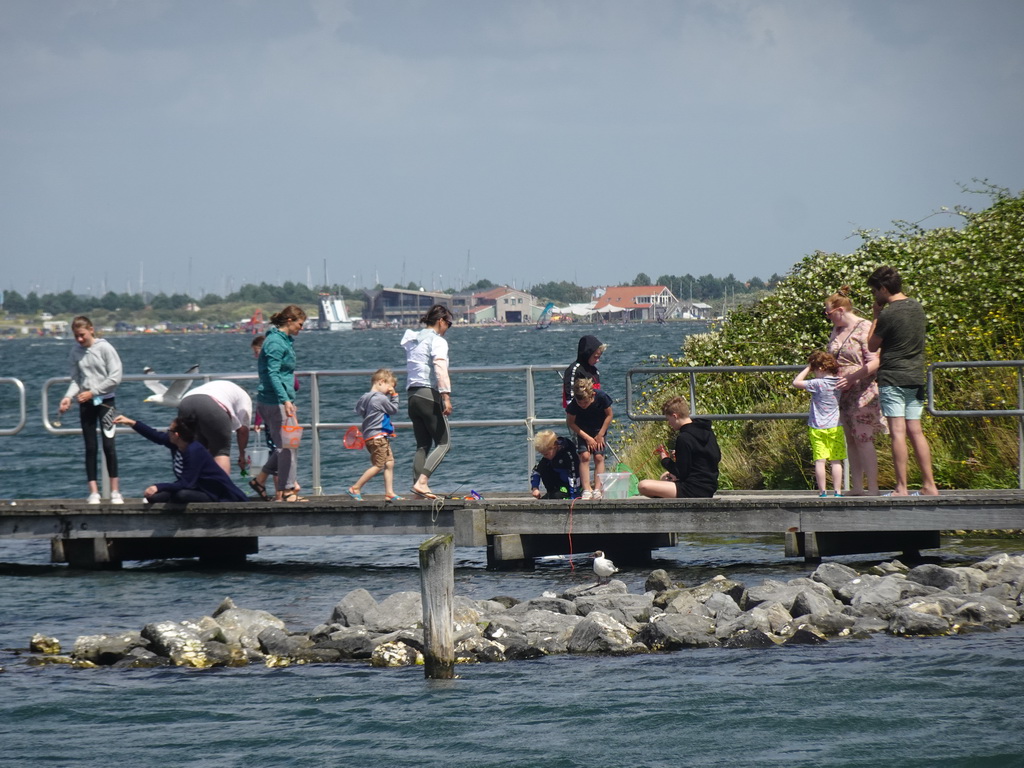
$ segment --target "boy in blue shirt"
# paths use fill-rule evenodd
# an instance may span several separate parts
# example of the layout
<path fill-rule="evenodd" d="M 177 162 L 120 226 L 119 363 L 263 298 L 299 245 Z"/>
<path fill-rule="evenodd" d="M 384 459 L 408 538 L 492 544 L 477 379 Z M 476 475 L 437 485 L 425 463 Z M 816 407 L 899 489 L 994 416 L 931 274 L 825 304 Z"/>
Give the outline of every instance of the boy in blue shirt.
<path fill-rule="evenodd" d="M 361 429 L 365 447 L 370 456 L 371 465 L 354 484 L 347 489 L 347 493 L 356 500 L 363 501 L 360 488 L 383 469 L 384 473 L 385 501 L 395 501 L 404 498 L 394 493 L 393 484 L 394 457 L 389 443 L 395 432 L 390 417 L 398 411 L 399 397 L 396 390 L 397 379 L 390 369 L 379 369 L 372 376 L 370 390 L 357 401 L 354 411 L 363 417 Z"/>
<path fill-rule="evenodd" d="M 557 499 L 574 499 L 580 496 L 580 460 L 576 448 L 568 438 L 557 436 L 552 430 L 545 430 L 535 435 L 534 444 L 535 450 L 542 456 L 531 474 L 531 493 L 534 498 Z M 540 486 L 543 481 L 545 495 L 541 494 Z"/>
<path fill-rule="evenodd" d="M 815 475 L 820 497 L 826 497 L 826 463 L 830 461 L 834 495 L 840 498 L 843 479 L 843 462 L 846 458 L 845 440 L 843 427 L 839 425 L 839 396 L 836 390 L 839 380 L 839 367 L 835 358 L 827 352 L 817 350 L 808 357 L 808 365 L 793 379 L 793 386 L 811 393 L 811 406 L 808 420 L 810 441 L 815 467 Z M 806 378 L 813 373 L 815 378 Z"/>

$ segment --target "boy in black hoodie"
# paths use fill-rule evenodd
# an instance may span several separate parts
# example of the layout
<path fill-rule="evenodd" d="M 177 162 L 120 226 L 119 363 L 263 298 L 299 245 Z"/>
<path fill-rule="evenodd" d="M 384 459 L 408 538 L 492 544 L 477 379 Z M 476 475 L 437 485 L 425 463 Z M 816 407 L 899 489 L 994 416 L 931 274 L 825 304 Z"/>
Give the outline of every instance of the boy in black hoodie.
<path fill-rule="evenodd" d="M 590 378 L 594 383 L 594 389 L 600 389 L 600 375 L 596 366 L 608 345 L 601 343 L 597 337 L 590 335 L 579 338 L 577 359 L 566 370 L 563 376 L 562 389 L 562 404 L 565 409 L 574 397 L 574 386 L 577 378 Z"/>
<path fill-rule="evenodd" d="M 718 489 L 718 468 L 721 458 L 720 450 L 712 428 L 711 421 L 706 419 L 692 419 L 686 399 L 675 397 L 665 402 L 661 411 L 666 416 L 670 428 L 677 431 L 674 456 L 670 457 L 662 445 L 658 450 L 662 465 L 667 470 L 659 480 L 643 479 L 637 487 L 641 495 L 656 498 L 711 498 Z"/>

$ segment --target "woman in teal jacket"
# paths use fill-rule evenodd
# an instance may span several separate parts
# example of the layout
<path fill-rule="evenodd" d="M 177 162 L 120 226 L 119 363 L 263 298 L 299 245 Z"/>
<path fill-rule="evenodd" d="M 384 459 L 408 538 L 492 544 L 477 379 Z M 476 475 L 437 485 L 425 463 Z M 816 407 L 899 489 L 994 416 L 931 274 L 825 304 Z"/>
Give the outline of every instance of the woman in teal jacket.
<path fill-rule="evenodd" d="M 259 386 L 257 392 L 257 408 L 277 449 L 279 457 L 278 470 L 275 480 L 275 502 L 307 501 L 296 491 L 296 469 L 295 450 L 286 447 L 282 428 L 286 422 L 296 420 L 294 377 L 296 359 L 293 344 L 293 337 L 299 333 L 307 316 L 299 306 L 289 305 L 271 317 L 272 326 L 266 335 L 258 360 Z"/>

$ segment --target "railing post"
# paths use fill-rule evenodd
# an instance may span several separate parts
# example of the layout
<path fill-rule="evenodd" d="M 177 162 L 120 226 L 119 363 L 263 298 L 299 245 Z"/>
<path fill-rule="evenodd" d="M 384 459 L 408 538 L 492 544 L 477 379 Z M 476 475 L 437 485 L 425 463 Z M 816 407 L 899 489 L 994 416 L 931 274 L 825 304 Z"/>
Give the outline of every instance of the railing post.
<path fill-rule="evenodd" d="M 312 414 L 311 419 L 312 447 L 311 456 L 313 493 L 318 496 L 323 495 L 321 476 L 321 466 L 320 461 L 321 457 L 319 428 L 320 424 L 320 405 L 319 380 L 316 372 L 311 372 L 310 376 L 311 382 L 311 406 Z"/>
<path fill-rule="evenodd" d="M 526 458 L 526 476 L 529 477 L 534 465 L 533 458 L 534 422 L 536 417 L 535 396 L 535 385 L 534 370 L 533 366 L 527 366 L 526 375 L 526 425 L 527 435 Z"/>
<path fill-rule="evenodd" d="M 454 675 L 455 654 L 454 649 L 454 613 L 453 609 L 454 589 L 454 579 L 453 534 L 445 534 L 432 537 L 419 546 L 419 555 L 425 648 L 424 648 L 425 677 L 429 679 L 452 679 Z"/>

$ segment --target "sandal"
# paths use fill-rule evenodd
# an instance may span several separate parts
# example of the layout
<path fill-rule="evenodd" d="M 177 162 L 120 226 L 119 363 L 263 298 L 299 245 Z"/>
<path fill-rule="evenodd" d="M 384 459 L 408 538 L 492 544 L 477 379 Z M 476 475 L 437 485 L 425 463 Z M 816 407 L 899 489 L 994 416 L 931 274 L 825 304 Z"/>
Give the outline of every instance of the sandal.
<path fill-rule="evenodd" d="M 263 501 L 269 501 L 270 499 L 267 494 L 265 486 L 255 479 L 255 478 L 249 481 L 249 485 L 258 495 Z"/>
<path fill-rule="evenodd" d="M 363 501 L 362 495 L 360 491 L 356 491 L 351 487 L 345 490 L 349 496 L 353 499 L 359 501 Z"/>
<path fill-rule="evenodd" d="M 421 499 L 431 500 L 435 500 L 439 498 L 437 495 L 429 491 L 425 492 L 420 491 L 412 487 L 411 493 L 415 496 Z"/>
<path fill-rule="evenodd" d="M 287 492 L 284 496 L 280 501 L 289 503 L 304 502 L 308 502 L 309 499 L 301 496 L 296 493 L 292 492 Z"/>
<path fill-rule="evenodd" d="M 385 496 L 385 502 L 389 502 L 405 500 L 406 498 L 396 494 L 391 496 Z"/>

